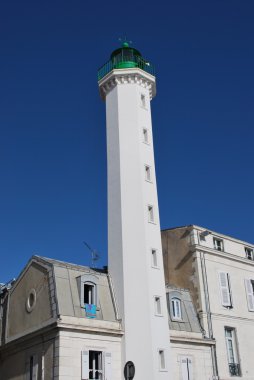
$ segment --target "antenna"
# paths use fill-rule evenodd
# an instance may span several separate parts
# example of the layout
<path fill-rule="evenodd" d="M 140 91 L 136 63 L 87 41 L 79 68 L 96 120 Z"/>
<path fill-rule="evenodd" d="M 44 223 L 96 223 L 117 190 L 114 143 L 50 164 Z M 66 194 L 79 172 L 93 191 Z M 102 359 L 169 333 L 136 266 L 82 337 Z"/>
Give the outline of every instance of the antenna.
<path fill-rule="evenodd" d="M 91 268 L 95 268 L 95 264 L 97 260 L 98 261 L 100 257 L 97 251 L 91 248 L 89 244 L 88 243 L 84 241 L 85 242 L 83 242 L 86 247 L 87 247 L 91 254 Z"/>

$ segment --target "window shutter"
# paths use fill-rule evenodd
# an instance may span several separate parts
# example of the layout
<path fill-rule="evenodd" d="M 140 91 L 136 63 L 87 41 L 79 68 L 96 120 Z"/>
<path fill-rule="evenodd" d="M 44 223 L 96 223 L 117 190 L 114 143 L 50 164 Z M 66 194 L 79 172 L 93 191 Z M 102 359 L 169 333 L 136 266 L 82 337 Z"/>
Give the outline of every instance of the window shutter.
<path fill-rule="evenodd" d="M 82 380 L 88 380 L 89 378 L 89 351 L 82 351 Z"/>
<path fill-rule="evenodd" d="M 193 366 L 192 359 L 188 358 L 188 370 L 189 380 L 193 380 Z"/>
<path fill-rule="evenodd" d="M 232 306 L 231 301 L 229 283 L 229 278 L 228 273 L 224 272 L 219 272 L 220 289 L 221 293 L 221 297 L 222 305 L 225 306 Z"/>
<path fill-rule="evenodd" d="M 247 295 L 248 307 L 249 311 L 254 311 L 254 300 L 253 287 L 251 281 L 252 280 L 246 279 L 245 278 L 246 295 Z"/>
<path fill-rule="evenodd" d="M 105 380 L 110 380 L 112 379 L 111 362 L 111 353 L 105 353 Z"/>
<path fill-rule="evenodd" d="M 37 380 L 38 378 L 38 355 L 34 355 L 33 358 L 33 374 L 32 378 L 33 380 Z"/>
<path fill-rule="evenodd" d="M 181 357 L 181 368 L 182 380 L 193 380 L 193 370 L 192 359 L 188 357 Z"/>

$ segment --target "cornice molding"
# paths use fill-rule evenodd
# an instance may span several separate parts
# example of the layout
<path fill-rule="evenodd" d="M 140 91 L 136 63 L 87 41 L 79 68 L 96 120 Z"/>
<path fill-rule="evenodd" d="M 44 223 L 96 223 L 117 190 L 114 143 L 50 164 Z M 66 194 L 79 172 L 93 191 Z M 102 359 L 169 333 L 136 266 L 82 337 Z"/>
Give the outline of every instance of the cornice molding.
<path fill-rule="evenodd" d="M 137 68 L 131 69 L 121 69 L 113 70 L 103 78 L 99 82 L 100 95 L 104 101 L 109 92 L 114 89 L 117 85 L 132 84 L 137 84 L 141 87 L 149 90 L 150 100 L 156 95 L 155 77 L 147 73 L 140 69 Z"/>

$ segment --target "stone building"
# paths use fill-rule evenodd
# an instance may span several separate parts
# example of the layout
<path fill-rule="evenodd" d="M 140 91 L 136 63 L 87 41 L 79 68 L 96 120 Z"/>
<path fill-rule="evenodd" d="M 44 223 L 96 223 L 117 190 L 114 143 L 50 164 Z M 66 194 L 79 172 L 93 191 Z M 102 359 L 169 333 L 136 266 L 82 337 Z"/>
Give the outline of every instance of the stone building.
<path fill-rule="evenodd" d="M 162 242 L 166 284 L 189 289 L 203 329 L 206 337 L 215 341 L 215 345 L 212 346 L 213 376 L 221 380 L 237 379 L 248 380 L 254 380 L 253 345 L 254 333 L 254 246 L 246 242 L 208 230 L 197 226 L 191 225 L 162 231 Z"/>
<path fill-rule="evenodd" d="M 121 353 L 120 346 L 123 333 L 120 322 L 117 317 L 109 276 L 105 273 L 81 266 L 35 256 L 33 256 L 16 281 L 10 289 L 2 294 L 1 311 L 0 380 L 42 380 L 119 379 L 121 375 Z M 96 310 L 86 310 L 86 304 L 96 305 Z"/>
<path fill-rule="evenodd" d="M 122 322 L 119 318 L 115 294 L 109 274 L 103 271 L 38 256 L 33 256 L 19 276 L 16 282 L 1 291 L 0 329 L 1 333 L 0 356 L 0 380 L 65 380 L 69 379 L 78 380 L 119 380 L 123 374 L 121 368 L 121 344 L 124 334 Z M 168 332 L 167 338 L 171 345 L 172 355 L 171 363 L 166 363 L 171 369 L 171 376 L 176 380 L 212 380 L 212 371 L 211 348 L 215 342 L 211 339 L 205 338 L 190 295 L 188 290 L 167 286 L 165 292 L 167 303 Z M 86 306 L 91 304 L 96 305 L 96 310 L 89 310 Z M 140 317 L 138 313 L 134 313 L 136 318 Z"/>

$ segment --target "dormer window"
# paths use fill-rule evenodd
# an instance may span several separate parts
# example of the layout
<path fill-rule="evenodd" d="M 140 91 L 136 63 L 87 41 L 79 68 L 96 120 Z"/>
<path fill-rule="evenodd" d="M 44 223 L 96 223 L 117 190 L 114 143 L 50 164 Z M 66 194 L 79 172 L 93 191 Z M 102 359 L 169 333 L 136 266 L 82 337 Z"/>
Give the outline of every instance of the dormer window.
<path fill-rule="evenodd" d="M 87 304 L 88 305 L 94 305 L 98 306 L 98 277 L 92 274 L 87 273 L 77 278 L 78 285 L 80 297 L 80 307 L 85 308 Z"/>
<path fill-rule="evenodd" d="M 182 320 L 181 299 L 175 297 L 171 299 L 171 309 L 172 319 L 177 320 Z"/>
<path fill-rule="evenodd" d="M 254 260 L 253 250 L 251 248 L 245 247 L 245 251 L 246 257 L 248 260 Z"/>
<path fill-rule="evenodd" d="M 219 251 L 224 251 L 223 240 L 221 239 L 215 238 L 213 239 L 214 245 L 214 249 L 215 249 Z"/>
<path fill-rule="evenodd" d="M 83 291 L 84 297 L 84 301 L 83 299 L 84 304 L 96 304 L 96 285 L 94 283 L 86 282 L 83 285 L 84 289 L 84 293 Z"/>

